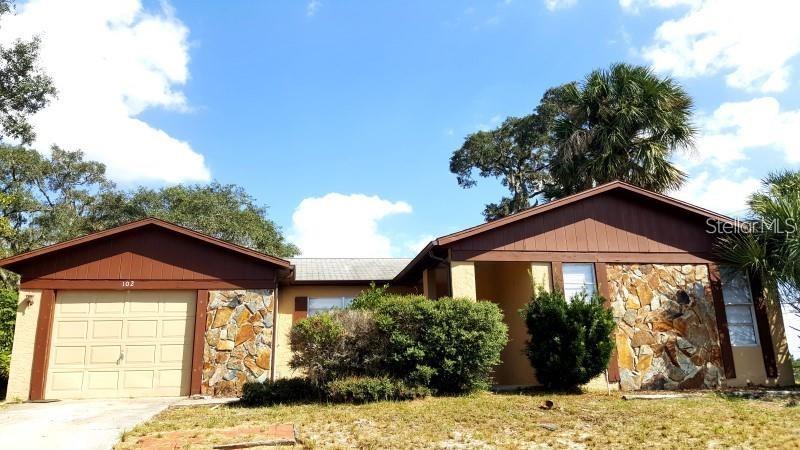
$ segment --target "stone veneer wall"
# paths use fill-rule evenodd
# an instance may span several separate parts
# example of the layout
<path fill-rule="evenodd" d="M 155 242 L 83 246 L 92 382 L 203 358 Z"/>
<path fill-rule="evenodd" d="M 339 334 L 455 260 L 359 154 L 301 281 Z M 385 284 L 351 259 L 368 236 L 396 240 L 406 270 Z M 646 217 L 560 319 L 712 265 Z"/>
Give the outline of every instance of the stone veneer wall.
<path fill-rule="evenodd" d="M 631 265 L 607 265 L 612 310 L 618 326 L 615 335 L 622 390 L 653 389 L 710 388 L 719 386 L 723 377 L 721 358 L 714 308 L 706 265 L 680 265 L 635 264 Z"/>
<path fill-rule="evenodd" d="M 208 305 L 202 378 L 202 394 L 219 396 L 237 396 L 241 394 L 242 386 L 246 381 L 264 381 L 269 377 L 272 351 L 273 327 L 274 290 L 268 289 L 252 290 L 211 291 Z"/>

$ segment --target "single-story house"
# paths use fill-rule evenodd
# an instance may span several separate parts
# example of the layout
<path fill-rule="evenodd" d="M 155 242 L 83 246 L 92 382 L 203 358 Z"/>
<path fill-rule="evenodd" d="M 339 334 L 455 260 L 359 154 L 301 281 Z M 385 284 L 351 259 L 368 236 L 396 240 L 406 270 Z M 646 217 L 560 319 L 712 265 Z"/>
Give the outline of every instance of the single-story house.
<path fill-rule="evenodd" d="M 537 288 L 562 290 L 568 295 L 584 290 L 605 296 L 619 326 L 615 332 L 616 351 L 609 366 L 609 378 L 626 390 L 793 384 L 791 364 L 779 305 L 763 297 L 758 281 L 720 269 L 713 255 L 714 231 L 721 225 L 736 225 L 731 218 L 617 181 L 433 240 L 414 259 L 282 259 L 245 248 L 157 219 L 142 220 L 1 260 L 0 266 L 22 276 L 8 390 L 8 398 L 33 399 L 237 394 L 245 381 L 292 376 L 287 334 L 294 320 L 334 307 L 343 307 L 371 282 L 386 283 L 403 292 L 417 292 L 432 298 L 450 296 L 493 300 L 503 309 L 511 338 L 493 377 L 502 386 L 534 385 L 537 380 L 522 351 L 527 332 L 517 312 Z"/>

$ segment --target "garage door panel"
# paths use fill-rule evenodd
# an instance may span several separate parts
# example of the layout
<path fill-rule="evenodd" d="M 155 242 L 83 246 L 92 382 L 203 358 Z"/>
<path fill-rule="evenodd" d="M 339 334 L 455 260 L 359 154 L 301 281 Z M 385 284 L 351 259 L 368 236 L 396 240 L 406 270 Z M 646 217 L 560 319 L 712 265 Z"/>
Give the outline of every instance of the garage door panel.
<path fill-rule="evenodd" d="M 119 371 L 115 370 L 113 371 L 110 370 L 106 371 L 88 371 L 87 389 L 94 390 L 117 391 L 119 387 L 119 379 L 120 375 Z"/>
<path fill-rule="evenodd" d="M 88 327 L 88 320 L 79 320 L 77 321 L 63 321 L 56 323 L 55 337 L 59 340 L 82 340 L 86 339 Z"/>
<path fill-rule="evenodd" d="M 55 372 L 50 375 L 49 380 L 52 390 L 56 392 L 69 391 L 80 391 L 82 387 L 84 375 L 84 370 L 65 372 Z"/>
<path fill-rule="evenodd" d="M 186 335 L 187 331 L 187 326 L 191 326 L 193 324 L 187 324 L 186 320 L 178 319 L 174 319 L 170 320 L 162 320 L 162 332 L 161 337 L 166 338 L 182 338 Z"/>
<path fill-rule="evenodd" d="M 126 348 L 127 351 L 126 358 L 127 363 L 132 364 L 152 364 L 156 362 L 156 344 L 150 345 L 128 345 Z M 182 348 L 184 344 L 177 344 Z"/>
<path fill-rule="evenodd" d="M 54 349 L 54 365 L 58 367 L 74 365 L 84 365 L 85 363 L 86 347 L 82 346 L 59 346 Z"/>
<path fill-rule="evenodd" d="M 108 345 L 104 346 L 94 346 L 90 347 L 90 354 L 89 363 L 92 364 L 104 365 L 111 364 L 118 364 L 122 351 L 122 347 L 119 345 Z"/>
<path fill-rule="evenodd" d="M 183 381 L 183 375 L 182 371 L 174 369 L 167 370 L 159 370 L 159 386 L 162 388 L 167 388 L 171 387 L 173 388 L 180 387 Z"/>
<path fill-rule="evenodd" d="M 127 389 L 151 389 L 155 387 L 154 378 L 155 372 L 152 370 L 142 370 L 140 371 L 129 371 L 125 372 L 125 380 L 124 387 Z"/>
<path fill-rule="evenodd" d="M 53 331 L 53 337 L 45 398 L 87 398 L 149 396 L 175 396 L 188 394 L 191 371 L 191 355 L 196 293 L 192 291 L 113 291 L 61 291 L 57 295 Z"/>
<path fill-rule="evenodd" d="M 123 320 L 94 320 L 92 325 L 92 338 L 97 339 L 120 339 L 122 336 Z"/>
<path fill-rule="evenodd" d="M 157 338 L 158 320 L 152 319 L 154 320 L 129 320 L 128 325 L 127 338 L 149 338 L 153 339 Z"/>
<path fill-rule="evenodd" d="M 95 302 L 94 305 L 95 306 L 94 311 L 96 314 L 109 315 L 122 315 L 125 311 L 125 302 L 118 299 L 103 299 Z"/>

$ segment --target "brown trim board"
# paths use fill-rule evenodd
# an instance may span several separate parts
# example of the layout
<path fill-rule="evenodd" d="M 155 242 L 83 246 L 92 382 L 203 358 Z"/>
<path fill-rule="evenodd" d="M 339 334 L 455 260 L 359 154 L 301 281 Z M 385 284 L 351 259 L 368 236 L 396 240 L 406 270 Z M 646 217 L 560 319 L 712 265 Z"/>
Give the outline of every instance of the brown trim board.
<path fill-rule="evenodd" d="M 555 261 L 562 262 L 590 262 L 623 263 L 698 264 L 706 264 L 713 261 L 711 254 L 674 253 L 642 252 L 569 252 L 515 251 L 493 250 L 451 250 L 451 254 L 454 261 L 486 261 L 527 262 Z"/>
<path fill-rule="evenodd" d="M 209 289 L 213 290 L 236 289 L 273 289 L 275 285 L 275 279 L 246 279 L 224 280 L 79 280 L 41 279 L 23 280 L 19 287 L 26 289 L 52 289 L 77 290 L 186 290 Z"/>
<path fill-rule="evenodd" d="M 721 352 L 721 357 L 724 368 L 726 378 L 731 379 L 736 377 L 735 367 L 729 333 L 720 277 L 719 267 L 715 264 L 708 264 L 709 282 L 714 306 L 719 340 Z"/>
<path fill-rule="evenodd" d="M 604 305 L 607 309 L 611 307 L 611 303 L 609 283 L 606 263 L 594 263 L 595 276 L 599 294 L 605 299 Z M 616 348 L 613 349 L 607 368 L 608 381 L 612 382 L 616 382 L 620 381 L 619 369 Z"/>
<path fill-rule="evenodd" d="M 191 369 L 190 395 L 201 394 L 202 386 L 202 376 L 203 358 L 205 343 L 205 336 L 207 316 L 207 310 L 209 299 L 209 291 L 204 289 L 198 289 L 196 295 L 196 306 L 192 356 Z"/>
<path fill-rule="evenodd" d="M 768 299 L 765 294 L 761 277 L 756 274 L 750 274 L 751 289 L 755 313 L 755 318 L 758 329 L 758 334 L 761 347 L 763 360 L 766 374 L 768 378 L 778 378 L 778 371 L 767 306 Z"/>
<path fill-rule="evenodd" d="M 44 396 L 47 376 L 54 310 L 55 306 L 56 292 L 48 289 L 42 291 L 37 322 L 33 358 L 31 370 L 31 377 L 29 395 L 29 400 L 43 400 Z"/>

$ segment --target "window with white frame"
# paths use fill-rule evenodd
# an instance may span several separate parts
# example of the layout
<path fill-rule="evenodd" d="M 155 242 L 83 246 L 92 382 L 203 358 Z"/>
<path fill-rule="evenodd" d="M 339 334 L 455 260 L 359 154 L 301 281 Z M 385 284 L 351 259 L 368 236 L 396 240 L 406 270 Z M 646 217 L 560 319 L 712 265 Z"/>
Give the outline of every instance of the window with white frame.
<path fill-rule="evenodd" d="M 563 282 L 565 298 L 569 301 L 575 295 L 581 292 L 585 292 L 587 296 L 592 296 L 595 292 L 596 288 L 594 266 L 592 263 L 562 263 Z"/>
<path fill-rule="evenodd" d="M 736 346 L 754 346 L 758 344 L 752 296 L 749 280 L 745 274 L 728 270 L 721 270 L 721 276 L 723 295 L 731 345 Z"/>
<path fill-rule="evenodd" d="M 311 316 L 328 311 L 332 309 L 340 309 L 349 306 L 353 299 L 352 297 L 321 297 L 317 298 L 308 298 L 308 316 Z"/>

